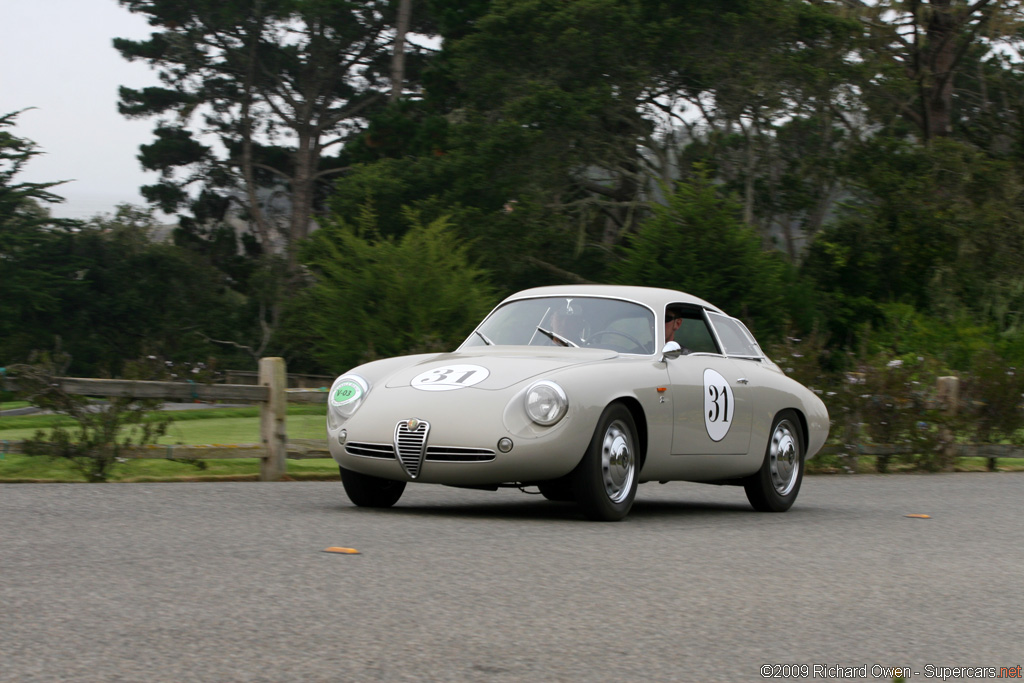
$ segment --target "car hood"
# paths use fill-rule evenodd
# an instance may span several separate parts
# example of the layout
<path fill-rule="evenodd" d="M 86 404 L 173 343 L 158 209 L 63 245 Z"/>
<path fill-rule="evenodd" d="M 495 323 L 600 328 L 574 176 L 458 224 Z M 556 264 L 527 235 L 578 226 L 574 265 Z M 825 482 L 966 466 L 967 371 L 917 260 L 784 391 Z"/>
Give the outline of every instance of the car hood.
<path fill-rule="evenodd" d="M 495 347 L 475 347 L 471 350 L 448 353 L 425 357 L 420 356 L 408 365 L 391 372 L 385 384 L 386 388 L 413 387 L 426 390 L 451 390 L 469 387 L 491 391 L 504 389 L 534 377 L 552 373 L 572 366 L 609 360 L 618 356 L 618 352 L 601 349 L 507 346 Z M 468 384 L 464 386 L 456 382 L 465 377 Z"/>

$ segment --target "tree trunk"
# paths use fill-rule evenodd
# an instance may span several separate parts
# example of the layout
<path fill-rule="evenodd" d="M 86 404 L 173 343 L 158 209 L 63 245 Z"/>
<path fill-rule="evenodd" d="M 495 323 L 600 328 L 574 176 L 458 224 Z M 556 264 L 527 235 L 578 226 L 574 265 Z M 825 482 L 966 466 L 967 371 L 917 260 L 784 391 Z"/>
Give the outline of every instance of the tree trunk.
<path fill-rule="evenodd" d="M 952 131 L 953 70 L 955 65 L 956 55 L 958 23 L 952 13 L 951 0 L 932 0 L 931 5 L 932 11 L 927 21 L 926 32 L 927 37 L 924 73 L 920 74 L 922 86 L 922 104 L 924 108 L 925 138 L 930 139 L 950 135 Z"/>
<path fill-rule="evenodd" d="M 404 81 L 405 61 L 405 38 L 409 28 L 412 4 L 412 0 L 400 0 L 398 10 L 396 29 L 396 33 L 392 55 L 390 73 L 392 86 L 389 100 L 394 103 L 401 95 Z"/>
<path fill-rule="evenodd" d="M 315 164 L 319 154 L 313 135 L 307 131 L 300 133 L 295 156 L 295 166 L 291 191 L 292 205 L 291 210 L 287 251 L 289 272 L 294 272 L 297 268 L 297 249 L 299 241 L 307 237 L 314 204 Z"/>

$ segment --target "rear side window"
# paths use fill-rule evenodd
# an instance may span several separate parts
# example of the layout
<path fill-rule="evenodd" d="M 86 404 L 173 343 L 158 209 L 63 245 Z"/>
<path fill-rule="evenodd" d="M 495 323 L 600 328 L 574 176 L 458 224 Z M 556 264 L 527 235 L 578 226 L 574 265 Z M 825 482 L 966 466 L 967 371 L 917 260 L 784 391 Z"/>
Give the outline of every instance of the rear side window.
<path fill-rule="evenodd" d="M 726 355 L 750 358 L 763 358 L 763 353 L 751 334 L 741 322 L 733 318 L 718 314 L 709 312 L 709 317 L 722 344 Z"/>

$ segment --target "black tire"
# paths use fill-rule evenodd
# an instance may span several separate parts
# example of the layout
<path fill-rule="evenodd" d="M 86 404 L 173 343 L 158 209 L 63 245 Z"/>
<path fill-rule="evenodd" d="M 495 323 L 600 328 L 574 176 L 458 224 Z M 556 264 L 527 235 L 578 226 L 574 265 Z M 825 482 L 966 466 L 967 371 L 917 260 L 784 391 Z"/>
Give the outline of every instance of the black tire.
<path fill-rule="evenodd" d="M 763 512 L 785 512 L 794 504 L 801 486 L 805 460 L 805 450 L 800 422 L 795 412 L 791 410 L 783 410 L 774 419 L 763 462 L 759 471 L 746 480 L 744 486 L 747 498 L 755 510 Z"/>
<path fill-rule="evenodd" d="M 351 502 L 360 507 L 383 508 L 391 507 L 399 500 L 406 486 L 406 482 L 389 480 L 367 475 L 339 467 L 340 475 L 345 491 Z"/>
<path fill-rule="evenodd" d="M 639 457 L 637 432 L 631 412 L 622 403 L 612 403 L 603 411 L 584 457 L 571 474 L 570 478 L 577 503 L 588 518 L 597 521 L 619 521 L 627 515 L 634 501 L 638 482 Z"/>
<path fill-rule="evenodd" d="M 555 502 L 573 502 L 575 498 L 571 482 L 566 478 L 559 479 L 542 482 L 538 484 L 539 491 L 547 500 Z"/>

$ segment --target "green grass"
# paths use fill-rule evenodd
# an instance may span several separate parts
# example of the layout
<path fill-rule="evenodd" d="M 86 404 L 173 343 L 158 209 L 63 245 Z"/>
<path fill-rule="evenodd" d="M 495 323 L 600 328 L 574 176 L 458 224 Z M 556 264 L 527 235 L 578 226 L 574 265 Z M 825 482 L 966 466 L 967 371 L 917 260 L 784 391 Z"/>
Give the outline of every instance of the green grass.
<path fill-rule="evenodd" d="M 160 443 L 200 444 L 205 443 L 247 443 L 259 441 L 259 407 L 232 407 L 207 410 L 173 411 L 166 413 L 173 418 L 166 437 Z M 75 424 L 72 418 L 56 415 L 29 415 L 0 418 L 0 439 L 19 440 L 31 438 L 39 428 L 45 431 L 55 426 L 71 426 Z M 295 438 L 326 438 L 325 425 L 326 405 L 298 405 L 288 406 L 288 433 Z"/>
<path fill-rule="evenodd" d="M 174 420 L 158 443 L 173 445 L 259 443 L 259 407 L 188 411 L 172 411 Z M 257 480 L 260 460 L 252 458 L 206 460 L 206 470 L 201 470 L 190 464 L 163 460 L 131 459 L 115 467 L 109 480 L 124 482 L 218 480 Z M 85 479 L 65 462 L 58 459 L 8 453 L 0 458 L 0 482 L 77 482 Z M 3 450 L 3 441 L 23 440 L 34 436 L 36 431 L 59 425 L 74 425 L 73 419 L 58 416 L 35 415 L 0 418 L 0 454 Z M 325 439 L 325 405 L 289 405 L 287 427 L 289 438 L 302 439 Z M 288 479 L 336 479 L 338 475 L 337 465 L 330 459 L 288 460 Z"/>

